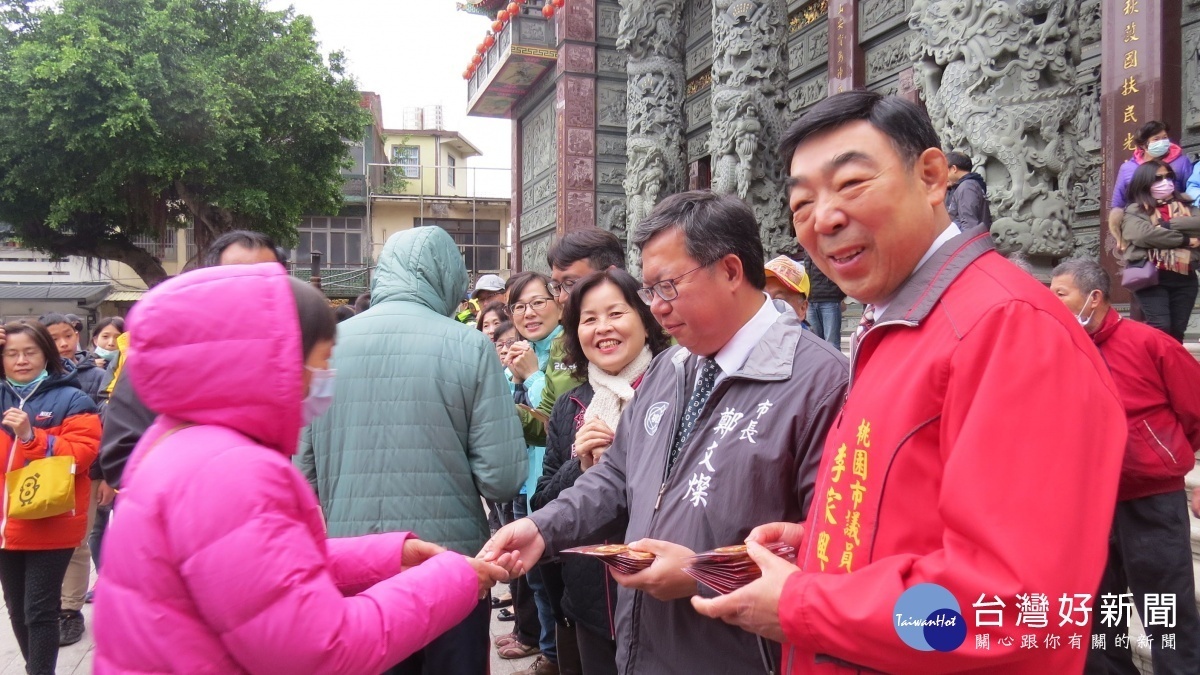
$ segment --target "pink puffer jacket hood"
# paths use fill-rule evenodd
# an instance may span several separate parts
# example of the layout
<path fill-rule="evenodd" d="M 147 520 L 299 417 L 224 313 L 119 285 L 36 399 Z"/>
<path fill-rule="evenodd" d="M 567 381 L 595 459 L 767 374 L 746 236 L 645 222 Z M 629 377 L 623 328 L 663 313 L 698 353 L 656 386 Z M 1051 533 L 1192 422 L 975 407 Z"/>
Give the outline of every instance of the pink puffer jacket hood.
<path fill-rule="evenodd" d="M 128 376 L 144 403 L 155 412 L 195 424 L 216 424 L 233 429 L 289 456 L 295 453 L 302 424 L 302 352 L 297 308 L 286 269 L 275 263 L 204 268 L 164 282 L 133 307 L 129 319 L 131 339 L 128 360 Z"/>

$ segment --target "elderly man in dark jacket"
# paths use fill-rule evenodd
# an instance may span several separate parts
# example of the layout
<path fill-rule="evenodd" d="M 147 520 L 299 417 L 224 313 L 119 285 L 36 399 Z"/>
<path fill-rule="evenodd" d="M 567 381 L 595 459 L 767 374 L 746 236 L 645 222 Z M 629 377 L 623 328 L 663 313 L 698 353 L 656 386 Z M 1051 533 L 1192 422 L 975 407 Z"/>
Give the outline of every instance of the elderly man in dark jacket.
<path fill-rule="evenodd" d="M 973 172 L 970 158 L 960 152 L 951 152 L 946 154 L 948 166 L 948 181 L 949 185 L 946 195 L 946 207 L 951 218 L 963 232 L 984 229 L 990 229 L 992 222 L 985 181 L 980 174 Z"/>
<path fill-rule="evenodd" d="M 755 525 L 782 515 L 795 519 L 808 511 L 823 441 L 846 393 L 849 366 L 844 356 L 800 325 L 795 313 L 784 311 L 766 297 L 764 262 L 758 225 L 748 207 L 735 197 L 694 190 L 666 198 L 637 229 L 632 238 L 642 251 L 644 288 L 639 292 L 658 321 L 679 344 L 658 356 L 649 368 L 602 461 L 543 509 L 498 531 L 480 555 L 490 560 L 507 551 L 518 552 L 523 567 L 570 546 L 600 542 L 625 530 L 624 540 L 635 549 L 656 554 L 652 566 L 633 575 L 613 574 L 620 586 L 616 613 L 619 673 L 734 673 L 777 672 L 781 646 L 699 616 L 686 599 L 701 590 L 682 570 L 692 553 L 741 542 Z"/>

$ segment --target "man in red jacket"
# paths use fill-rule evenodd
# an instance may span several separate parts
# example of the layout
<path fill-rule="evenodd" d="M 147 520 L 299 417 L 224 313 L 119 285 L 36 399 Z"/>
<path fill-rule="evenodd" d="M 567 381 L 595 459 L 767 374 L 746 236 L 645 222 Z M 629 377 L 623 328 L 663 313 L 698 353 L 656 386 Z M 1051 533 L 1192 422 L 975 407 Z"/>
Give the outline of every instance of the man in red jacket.
<path fill-rule="evenodd" d="M 790 161 L 789 200 L 798 239 L 818 267 L 845 291 L 868 305 L 852 351 L 850 390 L 841 414 L 827 437 L 812 504 L 805 525 L 779 523 L 758 527 L 747 540 L 764 578 L 724 597 L 691 601 L 697 610 L 784 643 L 790 673 L 936 673 L 1012 674 L 1080 673 L 1089 643 L 1091 603 L 1107 558 L 1107 538 L 1126 437 L 1121 404 L 1101 356 L 1064 306 L 1038 282 L 996 253 L 988 233 L 962 233 L 944 208 L 948 166 L 928 117 L 907 100 L 854 90 L 821 101 L 786 132 L 781 151 Z M 798 547 L 800 568 L 770 554 L 761 544 L 780 540 Z"/>
<path fill-rule="evenodd" d="M 1184 475 L 1196 465 L 1195 450 L 1200 447 L 1200 363 L 1175 340 L 1145 324 L 1123 319 L 1109 304 L 1110 278 L 1097 262 L 1075 259 L 1060 264 L 1052 273 L 1051 289 L 1085 328 L 1100 351 L 1114 379 L 1126 411 L 1128 435 L 1109 550 L 1109 558 L 1099 595 L 1119 595 L 1131 591 L 1149 635 L 1155 673 L 1185 673 L 1200 665 L 1200 614 L 1197 610 Z M 1127 633 L 1127 622 L 1108 621 L 1096 625 L 1096 638 L 1104 641 L 1089 653 L 1087 673 L 1137 673 L 1127 641 L 1117 638 Z"/>

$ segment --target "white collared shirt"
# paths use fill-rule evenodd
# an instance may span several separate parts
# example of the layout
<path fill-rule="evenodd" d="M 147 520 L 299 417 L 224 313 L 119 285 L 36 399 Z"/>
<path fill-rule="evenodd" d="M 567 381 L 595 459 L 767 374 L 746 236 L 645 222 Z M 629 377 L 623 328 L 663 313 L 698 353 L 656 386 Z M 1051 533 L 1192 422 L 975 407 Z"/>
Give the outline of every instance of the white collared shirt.
<path fill-rule="evenodd" d="M 930 247 L 919 261 L 910 276 L 915 275 L 918 270 L 929 260 L 940 247 L 951 239 L 961 234 L 961 229 L 952 221 L 949 226 L 936 238 Z M 874 316 L 876 320 L 883 316 L 885 311 L 894 299 L 895 293 L 884 302 L 874 305 Z"/>
<path fill-rule="evenodd" d="M 742 368 L 753 349 L 761 340 L 765 334 L 781 315 L 769 296 L 763 293 L 764 299 L 763 304 L 758 310 L 713 357 L 721 370 L 716 379 L 717 383 L 729 374 L 734 373 Z"/>

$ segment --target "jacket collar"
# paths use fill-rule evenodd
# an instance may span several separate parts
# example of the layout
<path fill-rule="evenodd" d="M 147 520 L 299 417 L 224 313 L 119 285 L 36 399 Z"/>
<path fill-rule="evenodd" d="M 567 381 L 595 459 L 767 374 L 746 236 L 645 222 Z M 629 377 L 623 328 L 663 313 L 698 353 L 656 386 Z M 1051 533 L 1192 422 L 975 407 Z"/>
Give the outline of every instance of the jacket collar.
<path fill-rule="evenodd" d="M 779 316 L 753 348 L 741 369 L 726 376 L 768 381 L 785 380 L 791 376 L 796 347 L 804 330 L 794 312 L 786 311 L 788 305 L 778 300 L 771 300 L 780 312 Z M 690 373 L 695 371 L 696 363 L 686 364 L 693 355 L 688 349 L 681 347 L 672 357 L 672 362 L 678 367 L 688 366 Z"/>
<path fill-rule="evenodd" d="M 1110 306 L 1107 313 L 1098 330 L 1090 336 L 1095 344 L 1098 346 L 1108 340 L 1116 331 L 1122 319 L 1116 309 Z"/>
<path fill-rule="evenodd" d="M 946 290 L 969 265 L 981 256 L 995 248 L 990 232 L 971 231 L 959 234 L 945 243 L 911 276 L 900 287 L 883 315 L 876 319 L 877 324 L 889 321 L 903 321 L 911 323 L 919 323 L 927 317 Z"/>

